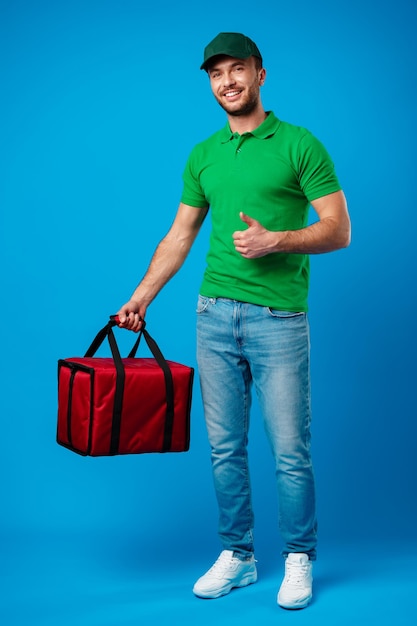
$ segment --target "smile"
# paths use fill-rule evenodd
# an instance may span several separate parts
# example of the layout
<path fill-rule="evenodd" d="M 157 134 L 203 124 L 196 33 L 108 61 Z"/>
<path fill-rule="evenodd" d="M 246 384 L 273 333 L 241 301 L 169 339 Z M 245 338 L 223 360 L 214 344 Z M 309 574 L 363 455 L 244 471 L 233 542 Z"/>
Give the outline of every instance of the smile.
<path fill-rule="evenodd" d="M 241 91 L 239 90 L 235 90 L 233 91 L 229 91 L 224 93 L 224 96 L 227 98 L 232 98 L 237 96 L 240 95 Z"/>

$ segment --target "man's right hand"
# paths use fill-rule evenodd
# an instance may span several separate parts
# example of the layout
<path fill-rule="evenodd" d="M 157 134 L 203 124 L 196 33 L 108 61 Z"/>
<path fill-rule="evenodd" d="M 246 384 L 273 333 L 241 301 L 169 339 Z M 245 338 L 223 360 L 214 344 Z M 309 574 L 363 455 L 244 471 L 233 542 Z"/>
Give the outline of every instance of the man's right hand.
<path fill-rule="evenodd" d="M 121 307 L 117 313 L 119 320 L 119 327 L 128 329 L 135 332 L 139 332 L 142 327 L 142 323 L 145 317 L 146 311 L 146 307 L 142 305 L 137 301 L 133 300 L 129 300 L 128 302 Z"/>

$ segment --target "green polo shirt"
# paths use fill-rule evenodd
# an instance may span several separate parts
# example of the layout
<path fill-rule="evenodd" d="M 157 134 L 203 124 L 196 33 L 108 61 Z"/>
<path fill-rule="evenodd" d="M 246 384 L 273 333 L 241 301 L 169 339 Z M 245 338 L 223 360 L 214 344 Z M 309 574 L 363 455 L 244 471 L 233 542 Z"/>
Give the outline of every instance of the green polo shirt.
<path fill-rule="evenodd" d="M 307 303 L 309 280 L 309 255 L 275 253 L 256 259 L 245 259 L 235 250 L 232 232 L 248 228 L 239 218 L 240 211 L 259 221 L 266 228 L 273 231 L 298 230 L 307 226 L 309 206 L 311 201 L 341 189 L 331 160 L 323 145 L 307 130 L 279 120 L 271 111 L 264 122 L 253 131 L 241 135 L 231 132 L 229 124 L 193 149 L 187 162 L 183 177 L 184 184 L 181 202 L 197 208 L 210 207 L 212 228 L 206 268 L 200 294 L 210 297 L 223 297 L 288 311 L 307 311 Z"/>

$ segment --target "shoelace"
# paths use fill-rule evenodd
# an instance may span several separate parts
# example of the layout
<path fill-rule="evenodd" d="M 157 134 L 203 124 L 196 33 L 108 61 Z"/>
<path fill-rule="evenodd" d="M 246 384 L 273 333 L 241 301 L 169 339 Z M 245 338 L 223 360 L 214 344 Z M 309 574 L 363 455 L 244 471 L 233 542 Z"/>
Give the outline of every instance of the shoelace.
<path fill-rule="evenodd" d="M 238 561 L 237 557 L 230 557 L 226 555 L 220 555 L 217 560 L 210 569 L 208 573 L 224 573 L 230 566 Z"/>
<path fill-rule="evenodd" d="M 304 585 L 305 579 L 308 574 L 308 566 L 304 564 L 290 563 L 286 563 L 286 583 L 294 587 L 301 587 Z"/>

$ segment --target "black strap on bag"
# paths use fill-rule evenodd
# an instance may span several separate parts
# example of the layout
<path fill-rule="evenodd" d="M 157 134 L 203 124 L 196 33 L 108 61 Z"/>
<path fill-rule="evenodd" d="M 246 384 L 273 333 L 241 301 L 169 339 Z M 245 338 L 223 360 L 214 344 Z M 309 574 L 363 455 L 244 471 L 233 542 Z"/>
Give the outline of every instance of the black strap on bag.
<path fill-rule="evenodd" d="M 123 401 L 125 378 L 125 372 L 122 360 L 112 328 L 118 324 L 117 316 L 110 316 L 110 321 L 97 334 L 84 356 L 92 358 L 107 336 L 116 370 L 116 384 L 112 424 L 110 451 L 110 455 L 118 454 L 121 426 L 121 420 Z M 145 327 L 145 321 L 142 321 L 142 327 L 135 343 L 127 358 L 134 358 L 138 349 L 141 337 L 143 335 L 148 346 L 156 361 L 161 368 L 164 374 L 166 393 L 166 411 L 162 452 L 166 452 L 170 450 L 172 437 L 174 414 L 174 388 L 172 374 L 167 362 L 154 339 L 149 334 Z"/>

